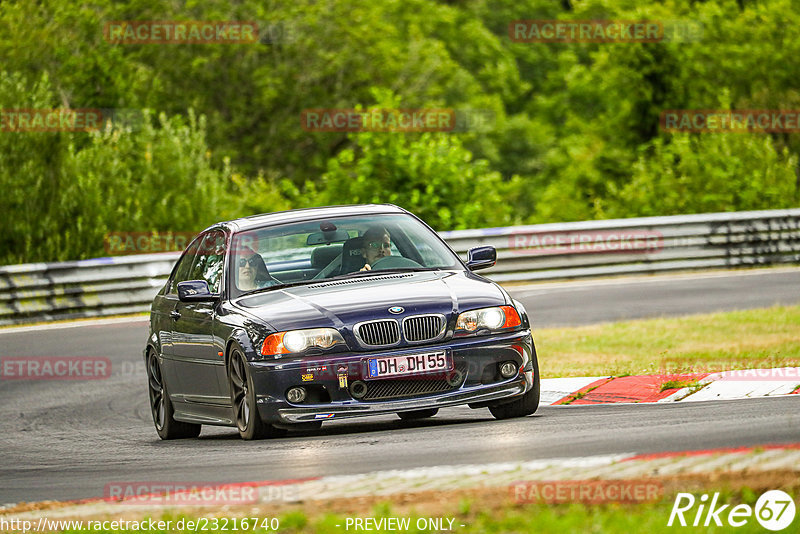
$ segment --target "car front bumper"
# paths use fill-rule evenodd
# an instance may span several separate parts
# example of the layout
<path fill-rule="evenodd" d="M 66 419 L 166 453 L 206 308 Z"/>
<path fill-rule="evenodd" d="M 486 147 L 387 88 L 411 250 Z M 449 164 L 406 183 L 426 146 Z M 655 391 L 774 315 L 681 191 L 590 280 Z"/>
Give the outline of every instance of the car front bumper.
<path fill-rule="evenodd" d="M 368 416 L 467 404 L 484 406 L 506 399 L 510 401 L 530 390 L 538 378 L 534 372 L 536 355 L 530 330 L 505 334 L 453 339 L 437 344 L 382 351 L 337 354 L 326 357 L 310 357 L 302 359 L 259 361 L 250 362 L 259 414 L 266 423 L 290 424 Z M 464 371 L 464 378 L 459 385 L 444 391 L 375 400 L 354 399 L 347 387 L 342 387 L 336 369 L 347 368 L 348 384 L 360 379 L 369 384 L 379 379 L 364 378 L 369 358 L 437 351 L 446 351 L 454 366 Z M 286 390 L 295 386 L 317 387 L 331 397 L 323 402 L 290 403 L 286 399 Z M 500 362 L 514 360 L 519 366 L 519 373 L 507 379 L 489 375 Z M 417 377 L 424 379 L 424 374 Z"/>

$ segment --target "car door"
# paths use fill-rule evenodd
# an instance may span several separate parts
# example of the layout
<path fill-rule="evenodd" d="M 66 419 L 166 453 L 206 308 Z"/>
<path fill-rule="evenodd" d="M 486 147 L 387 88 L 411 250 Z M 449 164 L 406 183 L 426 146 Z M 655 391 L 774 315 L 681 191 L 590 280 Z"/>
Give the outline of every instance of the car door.
<path fill-rule="evenodd" d="M 172 400 L 179 400 L 185 393 L 185 388 L 180 379 L 180 375 L 178 371 L 179 365 L 175 358 L 173 343 L 173 338 L 175 334 L 175 326 L 176 308 L 178 303 L 177 290 L 177 283 L 190 279 L 192 269 L 199 245 L 199 239 L 195 239 L 188 247 L 174 268 L 173 273 L 164 292 L 156 297 L 154 306 L 153 327 L 160 339 L 161 354 L 163 358 L 162 365 L 162 374 L 170 397 L 178 397 Z"/>
<path fill-rule="evenodd" d="M 220 353 L 213 336 L 214 323 L 219 302 L 181 302 L 176 297 L 174 310 L 171 314 L 173 319 L 172 351 L 181 388 L 181 400 L 188 403 L 200 403 L 218 405 L 226 405 L 230 403 L 229 392 L 224 388 L 225 380 L 224 358 Z M 205 280 L 208 284 L 211 292 L 219 294 L 221 290 L 226 237 L 223 231 L 218 229 L 207 232 L 200 237 L 199 246 L 187 279 L 192 280 Z"/>

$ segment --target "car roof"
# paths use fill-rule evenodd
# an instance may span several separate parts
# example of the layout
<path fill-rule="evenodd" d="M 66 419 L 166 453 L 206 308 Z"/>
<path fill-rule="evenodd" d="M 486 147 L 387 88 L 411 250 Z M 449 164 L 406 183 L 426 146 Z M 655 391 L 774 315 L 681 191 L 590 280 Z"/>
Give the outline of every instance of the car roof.
<path fill-rule="evenodd" d="M 330 217 L 396 213 L 410 213 L 402 208 L 391 204 L 367 204 L 363 205 L 347 205 L 320 207 L 290 210 L 254 215 L 215 224 L 211 227 L 227 226 L 234 232 L 278 224 L 291 223 Z"/>

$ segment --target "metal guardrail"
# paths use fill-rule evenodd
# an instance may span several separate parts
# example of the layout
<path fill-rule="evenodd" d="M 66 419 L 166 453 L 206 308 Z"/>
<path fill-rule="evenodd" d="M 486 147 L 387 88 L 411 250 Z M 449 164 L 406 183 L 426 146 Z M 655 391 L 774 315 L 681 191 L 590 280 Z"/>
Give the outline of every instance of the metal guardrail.
<path fill-rule="evenodd" d="M 498 251 L 498 265 L 481 273 L 498 282 L 548 280 L 663 272 L 667 271 L 741 267 L 800 262 L 800 209 L 790 209 L 591 221 L 442 232 L 442 236 L 463 258 L 470 247 L 492 244 Z M 180 253 L 161 253 L 55 263 L 38 263 L 0 267 L 0 325 L 73 318 L 112 315 L 147 311 L 156 292 L 164 283 Z"/>
<path fill-rule="evenodd" d="M 498 251 L 498 261 L 496 266 L 481 273 L 498 282 L 562 279 L 700 269 L 731 268 L 787 263 L 800 263 L 800 209 L 788 209 L 590 221 L 446 232 L 440 234 L 463 258 L 470 247 L 492 244 Z"/>

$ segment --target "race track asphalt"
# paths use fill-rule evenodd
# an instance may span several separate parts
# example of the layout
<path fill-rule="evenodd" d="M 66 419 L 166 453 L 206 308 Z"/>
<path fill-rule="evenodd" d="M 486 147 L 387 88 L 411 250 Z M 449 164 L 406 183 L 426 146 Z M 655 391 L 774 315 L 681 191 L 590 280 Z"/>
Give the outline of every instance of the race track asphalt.
<path fill-rule="evenodd" d="M 141 317 L 132 321 L 39 328 L 0 330 L 0 357 L 39 356 L 106 356 L 113 362 L 111 376 L 103 380 L 73 381 L 0 381 L 0 503 L 102 497 L 106 484 L 137 481 L 166 482 L 221 482 L 272 480 L 370 472 L 381 470 L 615 453 L 642 453 L 800 442 L 800 397 L 672 404 L 541 407 L 533 417 L 495 422 L 486 409 L 452 408 L 443 410 L 433 419 L 407 424 L 392 415 L 353 421 L 330 421 L 320 431 L 291 433 L 287 438 L 243 443 L 233 429 L 205 427 L 199 439 L 169 442 L 158 441 L 149 413 L 141 351 L 147 332 L 147 321 Z M 537 327 L 629 319 L 800 303 L 800 268 L 732 273 L 714 273 L 508 287 L 512 295 L 524 302 Z"/>

